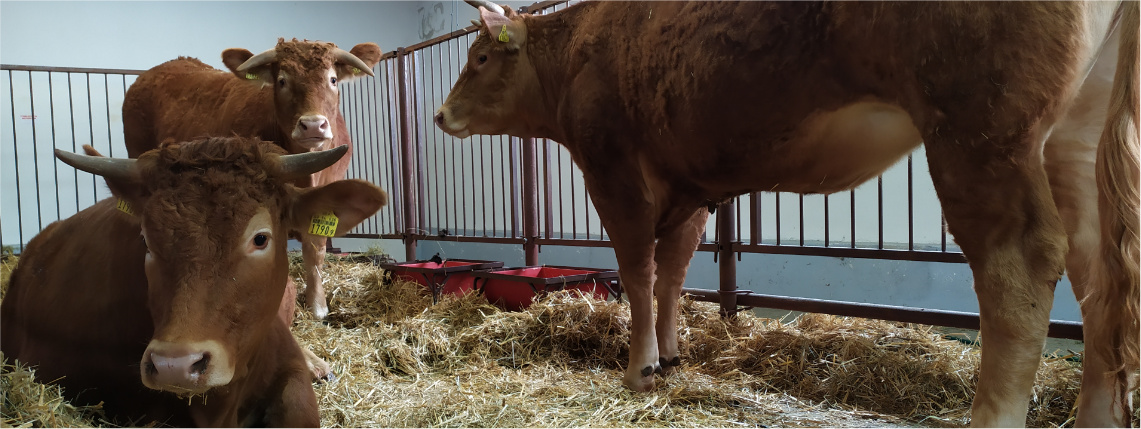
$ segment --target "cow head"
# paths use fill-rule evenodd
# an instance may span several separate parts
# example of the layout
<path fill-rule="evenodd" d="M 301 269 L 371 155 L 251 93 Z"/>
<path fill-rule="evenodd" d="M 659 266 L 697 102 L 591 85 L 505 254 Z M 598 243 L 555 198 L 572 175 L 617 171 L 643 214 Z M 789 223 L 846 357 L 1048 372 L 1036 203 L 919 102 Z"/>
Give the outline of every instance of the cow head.
<path fill-rule="evenodd" d="M 526 110 L 517 105 L 520 92 L 538 94 L 527 90 L 537 84 L 537 78 L 526 53 L 527 29 L 523 16 L 511 10 L 485 1 L 478 3 L 481 16 L 481 31 L 469 49 L 468 61 L 444 103 L 437 111 L 434 120 L 439 128 L 455 137 L 462 138 L 475 134 L 496 134 L 511 133 L 515 135 L 526 134 L 518 128 L 525 125 L 514 113 Z"/>
<path fill-rule="evenodd" d="M 313 216 L 331 212 L 339 219 L 335 233 L 343 234 L 386 204 L 386 194 L 374 185 L 358 180 L 340 181 L 316 188 L 295 188 L 290 181 L 330 166 L 346 153 L 344 148 L 288 156 L 276 144 L 243 138 L 214 138 L 192 142 L 167 144 L 139 156 L 137 160 L 102 158 L 87 145 L 88 156 L 56 151 L 57 157 L 76 168 L 103 176 L 115 196 L 130 205 L 141 226 L 141 235 L 148 249 L 143 262 L 148 284 L 148 306 L 156 330 L 141 359 L 141 379 L 148 388 L 195 395 L 244 377 L 257 353 L 266 353 L 263 340 L 273 323 L 283 323 L 276 317 L 288 277 L 287 236 L 292 231 L 307 233 Z"/>
<path fill-rule="evenodd" d="M 350 81 L 364 75 L 373 76 L 372 68 L 379 62 L 381 51 L 375 43 L 358 44 L 347 52 L 330 43 L 279 39 L 276 47 L 256 55 L 245 49 L 227 49 L 222 54 L 223 63 L 240 79 L 251 80 L 272 87 L 276 121 L 284 138 L 282 143 L 290 153 L 299 153 L 320 148 L 334 138 L 335 119 L 340 117 L 338 83 Z"/>

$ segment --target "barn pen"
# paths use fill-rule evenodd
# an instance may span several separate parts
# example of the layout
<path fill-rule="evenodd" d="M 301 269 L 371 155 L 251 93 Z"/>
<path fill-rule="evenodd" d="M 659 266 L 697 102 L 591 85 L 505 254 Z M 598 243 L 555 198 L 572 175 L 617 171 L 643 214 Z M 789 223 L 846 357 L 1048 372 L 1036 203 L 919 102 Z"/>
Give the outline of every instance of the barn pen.
<path fill-rule="evenodd" d="M 969 272 L 955 243 L 946 234 L 921 149 L 876 179 L 854 190 L 827 196 L 762 193 L 742 195 L 717 207 L 694 260 L 706 261 L 706 276 L 688 278 L 681 328 L 687 369 L 660 385 L 657 394 L 640 396 L 623 390 L 619 381 L 627 345 L 622 301 L 587 301 L 571 294 L 553 294 L 523 312 L 502 312 L 470 295 L 436 304 L 406 283 L 385 284 L 377 267 L 331 255 L 328 269 L 329 325 L 299 316 L 293 327 L 303 344 L 331 363 L 341 380 L 319 388 L 324 426 L 756 426 L 964 425 L 974 382 L 977 348 L 943 337 L 947 331 L 914 324 L 969 330 L 978 329 L 978 313 L 937 305 L 950 297 L 903 298 L 880 304 L 796 292 L 843 286 L 814 284 L 811 276 L 762 294 L 771 284 L 749 264 L 762 258 L 783 257 L 829 264 L 862 264 L 894 261 L 937 265 L 933 272 Z M 450 259 L 491 252 L 512 265 L 569 264 L 616 267 L 608 253 L 609 242 L 569 154 L 554 141 L 480 136 L 459 140 L 438 131 L 430 118 L 450 90 L 476 32 L 473 26 L 386 53 L 374 70 L 377 77 L 345 84 L 340 103 L 356 148 L 347 177 L 369 180 L 390 193 L 391 203 L 339 241 L 363 250 L 375 241 L 397 260 L 422 260 L 437 254 Z M 50 154 L 53 147 L 74 151 L 84 142 L 111 156 L 124 156 L 119 108 L 124 93 L 140 70 L 46 67 L 0 64 L 0 103 L 10 113 L 1 118 L 0 188 L 4 188 L 0 240 L 6 249 L 4 278 L 26 242 L 44 227 L 110 195 L 100 180 L 59 166 Z M 1079 371 L 1065 353 L 1042 366 L 1030 425 L 1070 425 Z M 13 398 L 27 387 L 27 370 L 8 361 L 4 369 L 5 425 L 35 420 L 50 425 L 99 424 L 9 415 Z M 862 320 L 816 315 L 783 323 L 758 316 L 753 307 L 877 319 Z M 1073 319 L 1051 321 L 1051 337 L 1081 340 L 1081 324 Z M 563 1 L 545 1 L 526 7 L 526 12 L 543 13 L 568 7 Z M 64 415 L 70 407 L 49 399 L 41 416 Z M 889 388 L 912 401 L 887 401 Z M 78 413 L 97 420 L 98 411 L 79 407 Z M 888 383 L 892 376 L 920 386 Z M 45 396 L 41 385 L 26 396 Z M 862 274 L 889 265 L 867 265 Z M 863 386 L 877 376 L 885 382 Z"/>

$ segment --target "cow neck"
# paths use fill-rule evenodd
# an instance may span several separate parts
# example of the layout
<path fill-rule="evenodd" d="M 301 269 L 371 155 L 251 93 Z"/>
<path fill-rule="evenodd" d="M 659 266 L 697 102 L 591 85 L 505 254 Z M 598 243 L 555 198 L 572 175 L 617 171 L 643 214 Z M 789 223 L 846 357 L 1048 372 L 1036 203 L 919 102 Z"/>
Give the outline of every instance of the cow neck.
<path fill-rule="evenodd" d="M 527 32 L 526 53 L 535 73 L 542 99 L 535 99 L 536 105 L 529 109 L 537 118 L 528 121 L 528 127 L 540 137 L 548 138 L 565 143 L 565 132 L 558 123 L 557 113 L 559 104 L 566 95 L 572 80 L 579 70 L 577 66 L 571 64 L 572 42 L 578 30 L 577 24 L 581 15 L 592 8 L 592 4 L 584 3 L 553 14 L 536 16 L 531 15 L 525 17 Z"/>

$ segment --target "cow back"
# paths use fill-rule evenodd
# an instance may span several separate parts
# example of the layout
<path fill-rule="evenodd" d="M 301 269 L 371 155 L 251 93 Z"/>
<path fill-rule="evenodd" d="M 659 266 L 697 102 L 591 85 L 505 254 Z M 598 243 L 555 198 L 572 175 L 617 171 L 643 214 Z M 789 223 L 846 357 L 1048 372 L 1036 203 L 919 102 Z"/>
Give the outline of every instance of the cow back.
<path fill-rule="evenodd" d="M 135 417 L 126 411 L 124 405 L 170 424 L 190 424 L 184 402 L 170 395 L 163 395 L 147 389 L 139 380 L 137 363 L 154 330 L 147 308 L 147 284 L 142 262 L 146 249 L 140 237 L 139 223 L 135 218 L 115 209 L 115 199 L 102 201 L 70 218 L 53 223 L 30 241 L 12 275 L 8 291 L 0 308 L 0 345 L 6 357 L 35 367 L 39 382 L 55 382 L 63 387 L 65 395 L 75 404 L 104 403 L 109 416 Z"/>

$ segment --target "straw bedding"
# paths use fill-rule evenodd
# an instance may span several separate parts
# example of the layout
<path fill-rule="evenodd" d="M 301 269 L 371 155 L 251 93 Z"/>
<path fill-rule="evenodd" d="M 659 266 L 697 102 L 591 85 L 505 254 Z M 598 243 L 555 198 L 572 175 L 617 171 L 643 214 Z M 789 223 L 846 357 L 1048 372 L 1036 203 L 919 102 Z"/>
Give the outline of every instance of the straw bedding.
<path fill-rule="evenodd" d="M 385 282 L 382 269 L 331 257 L 325 275 L 331 313 L 325 322 L 311 320 L 308 314 L 299 314 L 292 328 L 300 343 L 331 363 L 338 379 L 316 387 L 324 427 L 615 427 L 684 427 L 782 426 L 786 427 L 959 426 L 966 424 L 977 375 L 979 348 L 949 339 L 927 326 L 810 314 L 788 323 L 741 314 L 733 321 L 719 319 L 715 304 L 683 300 L 678 321 L 683 363 L 681 372 L 660 380 L 652 393 L 633 393 L 621 386 L 622 368 L 628 356 L 629 307 L 624 303 L 597 301 L 573 292 L 552 293 L 523 312 L 502 312 L 478 295 L 445 296 L 437 306 L 414 282 Z M 104 426 L 97 408 L 72 407 L 59 397 L 58 388 L 32 382 L 30 370 L 7 360 L 3 369 L 3 426 Z M 1080 378 L 1080 366 L 1062 358 L 1051 358 L 1040 368 L 1028 422 L 1029 426 L 1072 426 L 1074 405 Z M 3 264 L 3 288 L 15 258 Z M 298 260 L 291 268 L 298 285 L 302 284 Z"/>

